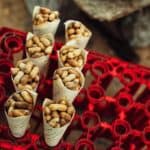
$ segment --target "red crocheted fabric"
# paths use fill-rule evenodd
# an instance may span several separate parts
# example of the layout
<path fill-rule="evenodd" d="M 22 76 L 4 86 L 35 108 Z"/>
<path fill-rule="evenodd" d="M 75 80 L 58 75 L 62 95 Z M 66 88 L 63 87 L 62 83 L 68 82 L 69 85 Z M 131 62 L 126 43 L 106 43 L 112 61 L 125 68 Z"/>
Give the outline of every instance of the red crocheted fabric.
<path fill-rule="evenodd" d="M 81 91 L 74 102 L 77 112 L 73 121 L 60 142 L 57 146 L 52 148 L 55 150 L 82 150 L 86 148 L 89 150 L 133 150 L 150 149 L 150 95 L 150 69 L 141 66 L 128 63 L 118 59 L 103 55 L 93 51 L 89 51 L 87 62 L 84 67 L 83 72 L 87 80 L 86 86 Z M 45 143 L 43 138 L 41 106 L 44 97 L 52 98 L 52 77 L 54 70 L 58 67 L 57 62 L 57 52 L 63 44 L 55 42 L 54 50 L 49 58 L 50 64 L 47 76 L 42 78 L 38 89 L 39 96 L 38 97 L 38 102 L 31 118 L 31 127 L 22 138 L 17 139 L 12 136 L 8 127 L 3 111 L 3 104 L 8 97 L 14 90 L 10 76 L 10 68 L 13 64 L 14 55 L 24 49 L 25 43 L 26 33 L 16 30 L 5 28 L 1 28 L 0 31 L 0 107 L 0 149 L 9 150 L 37 150 L 44 149 L 42 150 L 50 149 Z M 25 57 L 24 52 L 22 57 Z"/>

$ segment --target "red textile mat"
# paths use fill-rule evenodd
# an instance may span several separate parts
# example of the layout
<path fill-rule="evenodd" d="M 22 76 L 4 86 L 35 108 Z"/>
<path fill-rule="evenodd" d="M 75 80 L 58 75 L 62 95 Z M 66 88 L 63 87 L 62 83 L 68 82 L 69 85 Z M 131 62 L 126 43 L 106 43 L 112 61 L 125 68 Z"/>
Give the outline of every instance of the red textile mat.
<path fill-rule="evenodd" d="M 121 60 L 92 51 L 89 51 L 87 62 L 83 70 L 83 72 L 88 82 L 77 97 L 74 102 L 77 112 L 73 121 L 60 142 L 56 147 L 51 148 L 46 145 L 43 138 L 41 107 L 41 105 L 44 97 L 52 98 L 52 77 L 54 70 L 58 67 L 57 62 L 57 52 L 63 44 L 55 42 L 54 50 L 50 57 L 50 64 L 47 76 L 42 78 L 38 89 L 39 96 L 38 97 L 38 103 L 32 116 L 31 123 L 31 127 L 22 138 L 17 139 L 12 136 L 9 130 L 3 111 L 3 104 L 8 97 L 14 90 L 10 77 L 10 67 L 13 66 L 13 55 L 23 50 L 25 45 L 26 34 L 20 31 L 7 28 L 1 28 L 0 31 L 0 106 L 0 149 L 9 150 L 38 150 L 42 149 L 44 150 L 48 149 L 61 150 L 82 150 L 86 148 L 89 150 L 133 150 L 150 149 L 150 69 L 137 65 L 125 62 Z M 22 57 L 25 57 L 24 52 Z"/>

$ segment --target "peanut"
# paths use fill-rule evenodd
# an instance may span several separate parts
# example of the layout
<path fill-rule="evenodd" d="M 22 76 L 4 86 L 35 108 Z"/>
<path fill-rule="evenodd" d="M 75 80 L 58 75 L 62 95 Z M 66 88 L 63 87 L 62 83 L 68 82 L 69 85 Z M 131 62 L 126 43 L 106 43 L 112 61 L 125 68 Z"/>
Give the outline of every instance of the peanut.
<path fill-rule="evenodd" d="M 74 108 L 71 106 L 67 108 L 67 113 L 71 115 L 74 113 Z"/>
<path fill-rule="evenodd" d="M 28 109 L 29 108 L 29 104 L 26 102 L 16 102 L 15 104 L 15 108 L 17 108 Z"/>
<path fill-rule="evenodd" d="M 18 84 L 23 76 L 24 74 L 25 73 L 21 71 L 20 70 L 14 78 L 15 85 L 16 84 Z"/>
<path fill-rule="evenodd" d="M 27 83 L 29 79 L 29 75 L 27 75 L 25 74 L 21 79 L 21 83 L 23 84 L 27 84 Z"/>
<path fill-rule="evenodd" d="M 51 116 L 49 114 L 48 116 L 47 114 L 46 119 L 47 122 L 51 120 Z"/>
<path fill-rule="evenodd" d="M 33 103 L 33 99 L 31 95 L 26 91 L 25 90 L 21 92 L 22 97 L 23 97 L 26 102 L 32 104 Z"/>
<path fill-rule="evenodd" d="M 26 42 L 26 47 L 28 48 L 32 46 L 33 42 L 31 39 Z"/>
<path fill-rule="evenodd" d="M 46 115 L 49 115 L 51 112 L 51 110 L 47 107 L 45 107 L 44 111 Z"/>
<path fill-rule="evenodd" d="M 52 52 L 52 48 L 50 46 L 46 48 L 45 51 L 46 54 L 50 54 Z"/>
<path fill-rule="evenodd" d="M 35 66 L 31 72 L 30 74 L 32 78 L 34 78 L 38 75 L 39 71 L 39 68 Z"/>
<path fill-rule="evenodd" d="M 60 114 L 61 118 L 63 118 L 68 121 L 72 120 L 71 119 L 71 117 L 68 113 L 64 112 L 61 112 Z"/>
<path fill-rule="evenodd" d="M 74 80 L 76 78 L 75 74 L 70 74 L 65 78 L 64 77 L 63 81 L 66 82 Z"/>
<path fill-rule="evenodd" d="M 57 111 L 53 111 L 51 115 L 53 118 L 59 118 L 59 113 Z"/>
<path fill-rule="evenodd" d="M 41 37 L 40 40 L 44 45 L 45 46 L 47 47 L 50 46 L 50 42 L 47 38 Z"/>
<path fill-rule="evenodd" d="M 24 101 L 23 97 L 19 94 L 18 93 L 14 93 L 13 95 L 13 99 L 15 99 L 15 101 Z"/>
<path fill-rule="evenodd" d="M 20 109 L 15 109 L 13 110 L 12 111 L 13 117 L 17 117 L 27 115 L 29 115 L 29 111 L 28 110 Z"/>
<path fill-rule="evenodd" d="M 60 119 L 58 117 L 56 118 L 51 119 L 51 121 L 49 123 L 50 126 L 55 127 L 57 123 L 58 123 Z"/>
<path fill-rule="evenodd" d="M 30 61 L 29 60 L 26 64 L 25 74 L 26 73 L 30 73 L 31 69 L 32 71 L 33 63 Z"/>
<path fill-rule="evenodd" d="M 66 111 L 67 110 L 67 106 L 62 104 L 50 104 L 49 108 L 53 111 Z"/>

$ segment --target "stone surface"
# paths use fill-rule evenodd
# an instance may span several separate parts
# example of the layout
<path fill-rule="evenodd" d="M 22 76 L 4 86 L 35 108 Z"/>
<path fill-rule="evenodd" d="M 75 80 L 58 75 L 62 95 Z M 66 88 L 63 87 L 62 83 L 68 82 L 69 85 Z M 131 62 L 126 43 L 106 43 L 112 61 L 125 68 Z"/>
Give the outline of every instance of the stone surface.
<path fill-rule="evenodd" d="M 115 20 L 121 17 L 128 15 L 133 12 L 143 7 L 150 5 L 150 0 L 114 0 L 112 3 L 112 0 L 74 0 L 80 8 L 86 12 L 86 13 L 92 17 L 92 18 L 97 19 L 101 21 L 110 21 Z"/>

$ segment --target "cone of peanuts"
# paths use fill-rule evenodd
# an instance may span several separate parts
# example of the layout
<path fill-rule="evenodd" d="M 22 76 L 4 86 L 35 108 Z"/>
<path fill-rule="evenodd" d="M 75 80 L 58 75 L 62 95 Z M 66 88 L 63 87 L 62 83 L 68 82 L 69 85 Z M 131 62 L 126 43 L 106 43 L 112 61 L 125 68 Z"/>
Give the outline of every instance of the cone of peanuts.
<path fill-rule="evenodd" d="M 88 42 L 91 37 L 92 34 L 90 30 L 84 25 L 79 21 L 73 20 L 69 20 L 65 22 L 65 32 L 66 44 L 69 45 L 73 45 L 81 48 L 85 48 Z"/>
<path fill-rule="evenodd" d="M 39 6 L 35 6 L 34 10 L 33 11 L 33 30 L 35 34 L 40 35 L 46 34 L 48 33 L 52 33 L 55 37 L 55 34 L 57 30 L 58 26 L 60 22 L 59 13 L 58 11 L 53 11 L 47 8 L 44 8 Z"/>
<path fill-rule="evenodd" d="M 17 65 L 15 66 L 17 67 L 11 68 L 12 76 L 12 81 L 16 90 L 16 91 L 26 89 L 28 89 L 36 91 L 37 88 L 39 83 L 40 77 L 40 71 L 38 66 L 33 63 L 30 59 L 26 59 L 18 61 Z"/>
<path fill-rule="evenodd" d="M 84 66 L 86 62 L 87 58 L 87 56 L 88 52 L 85 50 L 76 46 L 66 45 L 64 45 L 60 50 L 59 52 L 58 50 L 58 61 L 59 67 L 70 67 L 79 68 L 81 71 Z"/>
<path fill-rule="evenodd" d="M 37 96 L 37 93 L 34 92 L 29 90 L 24 90 L 13 93 L 10 97 L 9 97 L 4 106 L 5 106 L 5 113 L 8 123 L 10 129 L 13 135 L 14 136 L 18 138 L 23 136 L 25 133 L 29 125 L 29 123 L 33 109 L 35 105 Z"/>
<path fill-rule="evenodd" d="M 52 34 L 50 33 L 42 35 L 41 36 L 35 35 L 29 32 L 27 35 L 26 42 L 26 53 L 27 57 L 31 59 L 39 68 L 41 72 L 46 74 L 47 70 L 48 70 L 49 60 L 49 56 L 52 52 L 53 47 L 54 43 L 54 38 Z"/>
<path fill-rule="evenodd" d="M 66 98 L 62 98 L 58 100 L 51 100 L 46 98 L 43 103 L 43 116 L 44 128 L 44 132 L 45 142 L 50 146 L 54 146 L 58 144 L 64 133 L 70 124 L 75 114 L 75 110 L 74 106 L 70 103 L 68 102 Z"/>
<path fill-rule="evenodd" d="M 30 118 L 36 104 L 38 94 L 37 90 L 40 80 L 42 76 L 47 74 L 47 69 L 49 68 L 50 56 L 53 50 L 54 42 L 54 37 L 60 23 L 59 12 L 50 10 L 50 9 L 44 7 L 36 6 L 33 12 L 33 33 L 28 32 L 26 39 L 25 50 L 26 54 L 26 58 L 17 62 L 14 67 L 11 68 L 11 76 L 14 87 L 16 91 L 9 97 L 5 103 L 4 108 L 4 112 L 6 116 L 10 130 L 13 136 L 18 138 L 23 136 L 26 132 L 30 125 L 29 124 Z M 55 146 L 59 143 L 68 127 L 71 123 L 74 117 L 76 111 L 73 105 L 74 100 L 80 91 L 84 87 L 85 79 L 82 70 L 87 61 L 87 57 L 88 53 L 85 48 L 92 34 L 91 31 L 80 22 L 75 20 L 70 20 L 65 23 L 65 32 L 66 42 L 62 48 L 57 52 L 58 60 L 58 69 L 54 71 L 53 76 L 53 97 L 50 99 L 45 97 L 42 101 L 38 99 L 38 103 L 42 103 L 43 124 L 44 128 L 44 137 L 45 141 L 48 146 Z"/>

